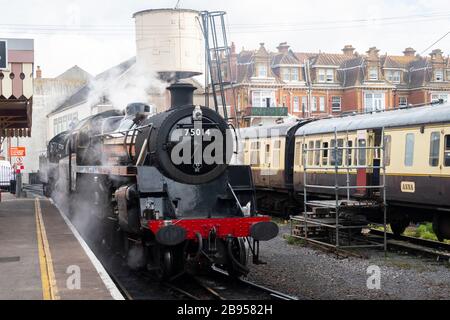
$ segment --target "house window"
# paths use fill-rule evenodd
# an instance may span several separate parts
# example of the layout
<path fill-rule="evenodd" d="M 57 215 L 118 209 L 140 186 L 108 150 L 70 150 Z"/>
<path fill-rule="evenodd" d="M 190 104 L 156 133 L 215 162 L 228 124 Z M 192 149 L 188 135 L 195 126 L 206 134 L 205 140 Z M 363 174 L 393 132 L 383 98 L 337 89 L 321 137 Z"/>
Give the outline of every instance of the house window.
<path fill-rule="evenodd" d="M 450 81 L 450 69 L 447 69 L 446 74 L 446 81 Z"/>
<path fill-rule="evenodd" d="M 401 71 L 393 71 L 389 70 L 388 72 L 387 70 L 387 80 L 393 83 L 395 83 L 397 84 L 401 82 Z"/>
<path fill-rule="evenodd" d="M 303 97 L 302 98 L 302 110 L 304 113 L 307 109 L 307 97 L 305 96 Z"/>
<path fill-rule="evenodd" d="M 282 80 L 285 81 L 290 81 L 290 69 L 288 68 L 282 68 Z"/>
<path fill-rule="evenodd" d="M 364 94 L 365 100 L 364 98 L 365 103 L 364 107 L 366 112 L 370 112 L 380 110 L 384 110 L 385 108 L 385 94 L 383 93 L 369 92 Z"/>
<path fill-rule="evenodd" d="M 332 69 L 327 69 L 326 72 L 326 82 L 334 82 L 334 70 Z"/>
<path fill-rule="evenodd" d="M 298 81 L 299 79 L 299 69 L 297 68 L 292 68 L 291 71 L 291 80 L 294 81 Z"/>
<path fill-rule="evenodd" d="M 402 107 L 407 106 L 407 97 L 401 97 L 403 96 L 399 97 L 399 107 Z"/>
<path fill-rule="evenodd" d="M 369 70 L 369 80 L 378 80 L 378 68 L 376 67 L 370 67 Z"/>
<path fill-rule="evenodd" d="M 332 112 L 340 112 L 341 110 L 341 97 L 337 96 L 333 96 L 332 99 Z"/>
<path fill-rule="evenodd" d="M 326 73 L 325 69 L 320 69 L 319 68 L 318 73 L 319 71 L 318 82 L 324 83 L 322 82 L 325 82 L 326 78 Z"/>
<path fill-rule="evenodd" d="M 258 64 L 257 67 L 257 76 L 262 78 L 266 78 L 268 74 L 267 73 L 267 65 L 265 64 Z"/>
<path fill-rule="evenodd" d="M 449 100 L 449 94 L 447 93 L 434 93 L 433 95 L 432 93 L 431 100 L 432 102 L 436 102 L 442 99 L 444 103 L 448 102 Z"/>
<path fill-rule="evenodd" d="M 319 103 L 320 111 L 323 112 L 325 111 L 325 97 L 319 97 Z"/>
<path fill-rule="evenodd" d="M 271 107 L 275 107 L 275 92 L 273 91 L 252 91 L 252 107 L 259 108 Z"/>
<path fill-rule="evenodd" d="M 435 80 L 436 82 L 440 82 L 444 81 L 444 74 L 442 69 L 439 69 L 435 70 Z"/>
<path fill-rule="evenodd" d="M 433 167 L 437 167 L 439 165 L 439 161 L 440 141 L 440 132 L 432 132 L 430 138 L 430 146 L 429 161 L 429 165 Z"/>
<path fill-rule="evenodd" d="M 293 112 L 300 112 L 299 98 L 298 96 L 294 96 L 293 99 Z"/>
<path fill-rule="evenodd" d="M 405 144 L 405 153 L 404 162 L 405 166 L 409 167 L 413 165 L 414 153 L 414 134 L 412 133 L 408 133 L 407 135 L 406 133 Z"/>
<path fill-rule="evenodd" d="M 315 112 L 316 110 L 317 112 L 317 99 L 316 97 L 312 97 L 312 102 L 311 111 Z"/>

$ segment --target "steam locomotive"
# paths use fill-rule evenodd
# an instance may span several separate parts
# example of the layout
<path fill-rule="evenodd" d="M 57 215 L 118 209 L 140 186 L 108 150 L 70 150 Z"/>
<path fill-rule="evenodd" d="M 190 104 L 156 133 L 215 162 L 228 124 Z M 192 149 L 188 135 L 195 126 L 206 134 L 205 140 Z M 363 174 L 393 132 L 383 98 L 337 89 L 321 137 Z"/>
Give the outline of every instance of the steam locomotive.
<path fill-rule="evenodd" d="M 112 110 L 92 116 L 80 122 L 74 129 L 55 136 L 48 144 L 46 195 L 65 198 L 61 202 L 69 204 L 68 212 L 73 216 L 83 217 L 88 220 L 88 224 L 96 226 L 93 231 L 102 243 L 107 243 L 124 257 L 132 267 L 152 270 L 162 278 L 171 277 L 185 271 L 197 271 L 214 265 L 224 268 L 235 277 L 248 274 L 247 262 L 248 252 L 252 254 L 254 263 L 259 263 L 259 241 L 272 240 L 278 233 L 278 226 L 267 216 L 257 215 L 254 190 L 250 166 L 228 165 L 234 150 L 234 140 L 227 123 L 218 113 L 209 108 L 193 105 L 193 93 L 196 88 L 186 83 L 174 83 L 168 89 L 171 94 L 171 107 L 165 112 L 151 115 L 149 106 L 139 103 L 128 104 L 124 115 L 122 111 Z"/>

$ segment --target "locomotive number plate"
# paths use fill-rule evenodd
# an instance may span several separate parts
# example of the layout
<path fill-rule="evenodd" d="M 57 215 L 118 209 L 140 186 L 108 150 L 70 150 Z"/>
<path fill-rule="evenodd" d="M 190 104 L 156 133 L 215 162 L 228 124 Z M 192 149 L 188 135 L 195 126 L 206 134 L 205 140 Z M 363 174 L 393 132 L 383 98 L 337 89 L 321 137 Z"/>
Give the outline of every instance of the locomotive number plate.
<path fill-rule="evenodd" d="M 403 181 L 401 183 L 401 191 L 405 193 L 415 193 L 415 182 Z"/>

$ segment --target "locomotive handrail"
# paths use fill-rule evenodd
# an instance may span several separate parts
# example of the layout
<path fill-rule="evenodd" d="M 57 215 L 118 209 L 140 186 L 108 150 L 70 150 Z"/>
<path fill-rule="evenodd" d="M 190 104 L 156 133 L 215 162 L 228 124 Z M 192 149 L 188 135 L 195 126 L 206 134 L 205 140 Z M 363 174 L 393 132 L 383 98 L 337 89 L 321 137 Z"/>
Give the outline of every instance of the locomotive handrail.
<path fill-rule="evenodd" d="M 111 135 L 116 134 L 127 135 L 128 133 L 128 132 L 136 130 L 139 131 L 148 127 L 153 126 L 153 124 L 151 123 L 146 125 L 134 128 L 131 128 L 126 130 L 109 132 L 96 135 L 92 136 L 94 137 L 113 136 Z"/>

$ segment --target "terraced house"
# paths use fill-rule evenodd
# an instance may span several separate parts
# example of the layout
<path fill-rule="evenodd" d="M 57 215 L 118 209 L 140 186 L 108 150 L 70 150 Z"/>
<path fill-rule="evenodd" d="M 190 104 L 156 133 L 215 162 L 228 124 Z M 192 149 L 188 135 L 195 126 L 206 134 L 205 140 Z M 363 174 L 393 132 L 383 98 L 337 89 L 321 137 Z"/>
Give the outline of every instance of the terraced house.
<path fill-rule="evenodd" d="M 234 43 L 231 48 L 231 75 L 237 100 L 237 114 L 243 126 L 272 122 L 289 115 L 300 117 L 320 117 L 352 112 L 367 112 L 421 104 L 441 99 L 448 101 L 450 97 L 450 59 L 439 49 L 434 50 L 427 56 L 419 56 L 413 48 L 406 48 L 402 55 L 381 54 L 379 49 L 372 47 L 363 54 L 357 53 L 351 45 L 347 45 L 342 49 L 342 53 L 316 53 L 294 52 L 285 41 L 277 47 L 278 52 L 269 52 L 262 42 L 257 50 L 243 50 L 237 54 Z M 224 76 L 229 82 L 230 78 L 224 69 Z M 230 105 L 232 115 L 234 106 Z M 231 95 L 231 88 L 227 93 Z"/>

